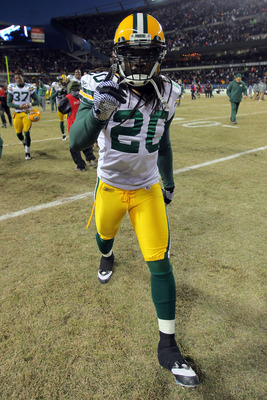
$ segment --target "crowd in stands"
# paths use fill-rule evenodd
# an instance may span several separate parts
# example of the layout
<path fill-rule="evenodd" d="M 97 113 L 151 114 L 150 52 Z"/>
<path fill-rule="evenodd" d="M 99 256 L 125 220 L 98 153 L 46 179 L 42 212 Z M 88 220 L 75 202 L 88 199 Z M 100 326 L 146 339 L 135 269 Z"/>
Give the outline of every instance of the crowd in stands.
<path fill-rule="evenodd" d="M 212 83 L 214 87 L 219 87 L 224 88 L 234 79 L 236 74 L 239 73 L 242 75 L 242 80 L 245 81 L 247 85 L 252 85 L 260 79 L 267 80 L 266 68 L 262 67 L 246 67 L 235 69 L 237 68 L 222 68 L 206 70 L 180 71 L 169 73 L 170 77 L 177 82 L 179 78 L 182 80 L 185 86 L 189 85 L 193 82 L 199 82 L 204 85 L 210 82 Z"/>
<path fill-rule="evenodd" d="M 161 22 L 165 33 L 168 52 L 162 68 L 181 68 L 200 66 L 207 66 L 206 70 L 180 70 L 172 74 L 175 79 L 181 78 L 187 82 L 194 80 L 204 82 L 210 81 L 216 84 L 227 83 L 232 80 L 237 68 L 219 68 L 219 64 L 254 63 L 267 60 L 267 51 L 252 48 L 246 52 L 237 53 L 228 51 L 210 54 L 201 54 L 197 57 L 187 58 L 182 53 L 178 55 L 172 50 L 208 47 L 212 48 L 217 45 L 225 45 L 236 42 L 241 44 L 240 48 L 242 49 L 242 42 L 267 37 L 267 0 L 235 0 L 234 5 L 232 0 L 189 0 L 185 2 L 179 1 L 156 5 L 139 11 L 147 11 Z M 11 73 L 19 69 L 24 73 L 30 74 L 32 72 L 33 76 L 28 75 L 31 81 L 35 80 L 34 74 L 38 74 L 47 83 L 52 80 L 51 75 L 56 75 L 64 72 L 68 74 L 79 68 L 84 74 L 95 67 L 88 62 L 80 62 L 65 52 L 58 50 L 44 48 L 12 49 L 0 49 L 0 73 L 4 73 L 6 69 L 4 54 L 8 56 L 9 68 Z M 126 10 L 110 14 L 99 14 L 60 18 L 56 20 L 70 31 L 86 39 L 94 45 L 96 49 L 107 55 L 111 48 L 115 30 L 120 21 L 132 11 Z M 250 67 L 241 67 L 237 70 L 242 74 L 244 81 L 253 82 L 257 79 L 266 77 L 266 67 L 263 65 Z"/>
<path fill-rule="evenodd" d="M 178 32 L 175 31 L 167 36 L 167 46 L 169 51 L 178 50 L 182 48 L 198 48 L 238 42 L 260 39 L 267 37 L 267 15 L 265 20 L 250 20 L 246 22 L 238 20 L 229 22 L 228 24 L 213 25 L 202 25 L 195 29 L 183 32 L 179 30 Z"/>
<path fill-rule="evenodd" d="M 178 1 L 169 5 L 162 5 L 145 10 L 161 22 L 165 33 L 169 50 L 185 47 L 187 48 L 212 46 L 218 44 L 224 44 L 243 41 L 253 40 L 267 34 L 267 0 L 235 0 L 234 5 L 232 0 L 218 0 L 214 1 L 202 0 L 197 1 L 193 0 L 186 1 L 188 2 Z M 88 15 L 72 18 L 64 18 L 59 21 L 63 26 L 72 32 L 84 38 L 93 44 L 98 51 L 108 54 L 116 28 L 120 21 L 130 13 L 124 11 L 116 13 L 110 19 L 110 14 L 94 15 Z M 251 17 L 257 15 L 257 17 Z"/>
<path fill-rule="evenodd" d="M 5 56 L 7 56 L 8 62 L 9 72 L 14 73 L 17 69 L 24 73 L 31 74 L 31 73 L 44 76 L 50 74 L 57 74 L 61 71 L 66 71 L 73 70 L 73 68 L 77 68 L 81 69 L 82 65 L 65 52 L 59 50 L 44 48 L 6 48 L 4 49 L 0 48 L 0 73 L 6 72 L 6 67 Z M 87 64 L 87 69 L 93 67 Z"/>
<path fill-rule="evenodd" d="M 194 28 L 200 25 L 204 26 L 211 24 L 222 22 L 224 24 L 242 17 L 259 14 L 267 12 L 267 4 L 266 0 L 235 0 L 233 3 L 233 0 L 190 0 L 186 2 L 180 0 L 169 6 L 164 6 L 156 8 L 152 15 L 162 22 L 163 29 L 167 32 L 168 31 L 192 27 Z"/>

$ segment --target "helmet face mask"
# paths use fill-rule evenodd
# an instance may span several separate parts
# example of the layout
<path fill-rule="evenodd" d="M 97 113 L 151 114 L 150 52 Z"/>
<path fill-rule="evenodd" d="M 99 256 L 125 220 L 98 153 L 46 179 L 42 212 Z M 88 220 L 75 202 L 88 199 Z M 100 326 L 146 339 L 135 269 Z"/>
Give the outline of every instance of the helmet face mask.
<path fill-rule="evenodd" d="M 161 26 L 156 19 L 149 15 L 140 13 L 130 15 L 123 20 L 116 31 L 114 42 L 114 49 L 113 53 L 115 61 L 118 65 L 119 73 L 125 82 L 132 86 L 142 86 L 147 84 L 155 76 L 159 74 L 160 68 L 160 64 L 166 53 L 165 38 Z"/>

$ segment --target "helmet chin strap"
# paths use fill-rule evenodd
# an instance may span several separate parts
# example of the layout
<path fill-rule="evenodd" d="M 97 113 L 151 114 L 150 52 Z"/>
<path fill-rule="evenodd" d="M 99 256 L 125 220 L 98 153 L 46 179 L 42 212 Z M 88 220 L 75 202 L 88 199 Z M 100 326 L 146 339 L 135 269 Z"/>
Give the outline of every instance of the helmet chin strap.
<path fill-rule="evenodd" d="M 160 101 L 161 101 L 161 103 L 167 107 L 168 107 L 168 103 L 167 102 L 163 97 L 160 92 L 156 83 L 154 80 L 155 79 L 151 79 L 150 81 L 154 88 Z"/>

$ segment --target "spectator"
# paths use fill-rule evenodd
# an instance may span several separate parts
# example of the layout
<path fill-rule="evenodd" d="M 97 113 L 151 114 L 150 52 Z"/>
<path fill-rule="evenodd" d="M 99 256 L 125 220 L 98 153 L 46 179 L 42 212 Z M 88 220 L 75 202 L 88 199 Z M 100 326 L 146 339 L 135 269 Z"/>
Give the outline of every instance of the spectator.
<path fill-rule="evenodd" d="M 237 124 L 236 117 L 240 103 L 242 99 L 242 94 L 244 94 L 243 96 L 244 100 L 247 96 L 247 89 L 245 84 L 242 80 L 241 74 L 237 73 L 239 74 L 236 74 L 235 80 L 230 83 L 227 89 L 227 94 L 231 103 L 231 115 L 230 120 L 233 124 Z"/>
<path fill-rule="evenodd" d="M 181 79 L 180 80 L 179 78 L 178 83 L 181 89 L 181 92 L 178 98 L 176 105 L 179 107 L 181 103 L 181 99 L 183 96 L 184 90 L 184 86 Z"/>
<path fill-rule="evenodd" d="M 191 96 L 192 100 L 196 99 L 195 93 L 196 91 L 196 87 L 195 83 L 192 83 L 191 86 Z"/>
<path fill-rule="evenodd" d="M 37 90 L 38 94 L 39 104 L 42 108 L 42 111 L 45 112 L 46 108 L 46 93 L 48 89 L 47 86 L 45 86 L 41 80 L 39 80 Z"/>
<path fill-rule="evenodd" d="M 9 121 L 10 126 L 12 126 L 12 118 L 11 114 L 10 109 L 7 104 L 7 91 L 5 86 L 3 86 L 0 90 L 0 110 L 2 123 L 2 127 L 6 128 L 7 126 L 7 122 L 4 113 L 6 113 Z"/>

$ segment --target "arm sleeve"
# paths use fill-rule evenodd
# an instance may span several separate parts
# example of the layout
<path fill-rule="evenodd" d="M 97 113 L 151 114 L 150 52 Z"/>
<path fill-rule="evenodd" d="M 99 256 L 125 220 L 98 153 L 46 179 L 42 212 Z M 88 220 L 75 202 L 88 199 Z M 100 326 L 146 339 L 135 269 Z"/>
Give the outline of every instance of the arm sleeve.
<path fill-rule="evenodd" d="M 7 104 L 9 108 L 17 108 L 15 104 L 13 102 L 13 95 L 9 93 L 7 95 Z"/>
<path fill-rule="evenodd" d="M 78 110 L 75 120 L 71 127 L 69 132 L 70 148 L 71 148 L 77 151 L 81 151 L 86 149 L 91 146 L 96 142 L 100 132 L 105 125 L 107 121 L 100 121 L 93 116 L 91 107 L 89 105 L 81 103 Z"/>
<path fill-rule="evenodd" d="M 63 97 L 65 98 L 61 99 L 58 105 L 58 110 L 63 114 L 69 114 L 71 111 L 71 106 L 69 101 L 67 97 Z"/>
<path fill-rule="evenodd" d="M 173 175 L 173 160 L 172 149 L 170 139 L 170 125 L 172 120 L 168 121 L 165 127 L 164 133 L 161 139 L 160 144 L 158 156 L 158 166 L 160 174 L 162 179 L 163 185 L 165 189 L 171 189 L 175 187 Z"/>
<path fill-rule="evenodd" d="M 244 85 L 243 91 L 244 95 L 248 96 L 247 95 L 247 88 L 245 84 Z"/>

